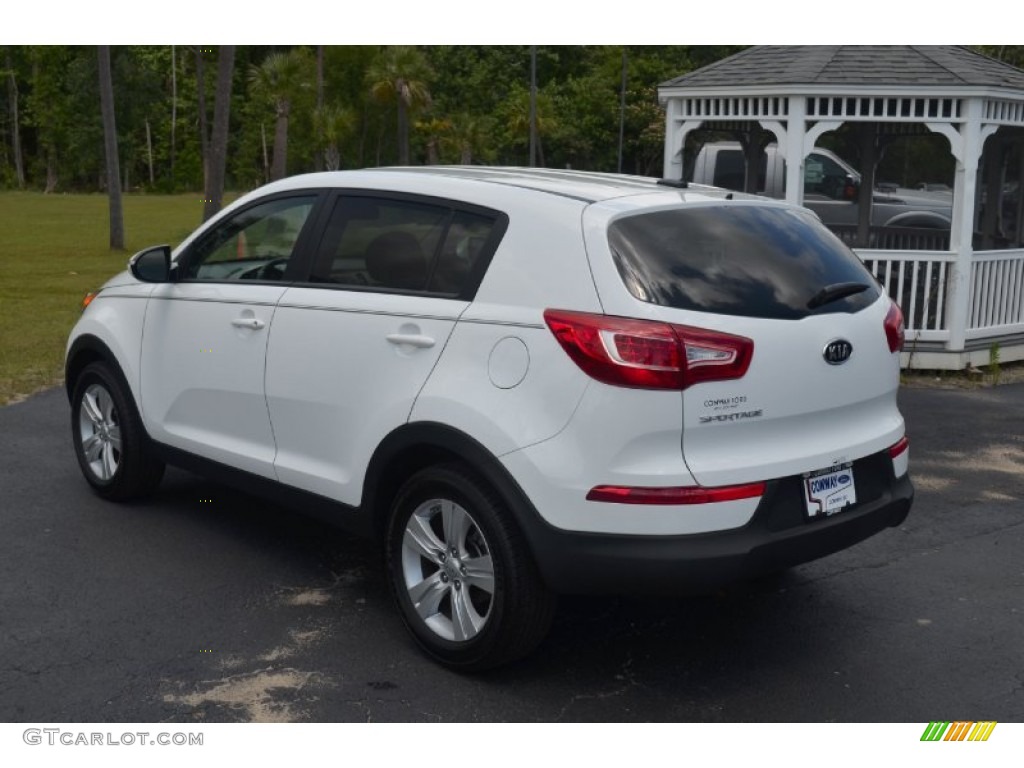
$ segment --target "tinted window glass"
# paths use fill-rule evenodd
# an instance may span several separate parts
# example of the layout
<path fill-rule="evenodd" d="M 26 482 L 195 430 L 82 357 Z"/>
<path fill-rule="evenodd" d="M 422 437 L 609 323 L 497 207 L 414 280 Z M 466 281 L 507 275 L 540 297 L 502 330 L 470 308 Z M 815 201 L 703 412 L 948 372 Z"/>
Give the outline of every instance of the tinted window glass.
<path fill-rule="evenodd" d="M 805 160 L 805 195 L 822 195 L 831 199 L 843 199 L 843 192 L 850 174 L 841 166 L 831 158 L 817 153 L 813 153 Z"/>
<path fill-rule="evenodd" d="M 474 270 L 487 243 L 495 223 L 492 218 L 460 211 L 454 214 L 429 285 L 431 291 L 442 293 L 461 293 Z"/>
<path fill-rule="evenodd" d="M 296 242 L 315 201 L 314 196 L 272 200 L 246 209 L 230 217 L 201 238 L 189 251 L 184 277 L 190 279 L 219 281 L 230 280 L 281 280 Z"/>
<path fill-rule="evenodd" d="M 854 312 L 874 302 L 880 294 L 876 282 L 857 257 L 809 213 L 787 209 L 732 204 L 653 212 L 617 219 L 609 227 L 609 240 L 615 263 L 626 286 L 635 298 L 655 304 L 692 310 L 753 317 L 794 319 L 825 312 Z M 811 300 L 824 288 L 842 283 L 858 283 L 868 286 L 864 291 L 816 306 Z"/>
<path fill-rule="evenodd" d="M 481 257 L 487 250 L 496 221 L 493 217 L 415 201 L 367 197 L 346 197 L 338 200 L 319 251 L 312 277 L 313 281 L 382 290 L 397 289 L 453 295 L 460 294 L 467 286 Z"/>
<path fill-rule="evenodd" d="M 314 270 L 314 280 L 338 284 L 408 290 L 425 290 L 437 245 L 442 238 L 450 218 L 450 212 L 447 208 L 404 201 L 350 197 L 337 200 Z"/>
<path fill-rule="evenodd" d="M 734 150 L 719 150 L 716 155 L 713 185 L 742 192 L 745 188 L 746 164 L 744 154 L 740 149 Z M 758 176 L 756 188 L 758 192 L 764 192 L 767 163 L 767 156 L 761 151 L 758 163 Z"/>

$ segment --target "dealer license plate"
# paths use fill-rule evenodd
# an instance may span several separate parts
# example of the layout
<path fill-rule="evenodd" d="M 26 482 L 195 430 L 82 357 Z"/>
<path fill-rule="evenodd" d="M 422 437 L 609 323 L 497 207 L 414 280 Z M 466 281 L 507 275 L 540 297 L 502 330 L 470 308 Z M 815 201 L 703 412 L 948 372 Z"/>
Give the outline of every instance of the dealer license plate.
<path fill-rule="evenodd" d="M 809 473 L 804 475 L 804 493 L 808 517 L 812 518 L 830 516 L 856 503 L 856 494 L 852 464 L 845 464 Z"/>

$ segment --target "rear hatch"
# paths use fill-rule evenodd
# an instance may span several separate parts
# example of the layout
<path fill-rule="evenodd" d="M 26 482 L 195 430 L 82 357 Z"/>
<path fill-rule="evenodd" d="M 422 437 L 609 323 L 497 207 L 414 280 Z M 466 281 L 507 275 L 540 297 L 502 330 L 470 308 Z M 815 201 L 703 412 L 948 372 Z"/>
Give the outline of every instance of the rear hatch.
<path fill-rule="evenodd" d="M 682 386 L 683 411 L 682 450 L 687 467 L 701 486 L 716 486 L 752 482 L 840 467 L 895 444 L 905 432 L 896 404 L 903 318 L 856 256 L 807 211 L 769 203 L 717 200 L 657 210 L 613 211 L 591 206 L 584 224 L 595 280 L 606 313 L 670 324 L 683 345 L 690 369 Z"/>

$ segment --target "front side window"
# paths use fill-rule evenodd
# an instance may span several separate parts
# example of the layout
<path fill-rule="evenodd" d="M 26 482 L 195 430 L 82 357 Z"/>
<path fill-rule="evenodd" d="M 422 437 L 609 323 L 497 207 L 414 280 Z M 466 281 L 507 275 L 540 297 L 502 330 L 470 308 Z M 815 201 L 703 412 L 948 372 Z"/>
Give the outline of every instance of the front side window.
<path fill-rule="evenodd" d="M 831 199 L 843 199 L 845 189 L 848 183 L 850 176 L 849 172 L 833 159 L 825 155 L 817 153 L 811 153 L 805 161 L 804 184 L 805 195 L 821 195 Z"/>
<path fill-rule="evenodd" d="M 397 290 L 456 296 L 462 294 L 470 283 L 482 255 L 493 245 L 491 236 L 495 226 L 495 217 L 419 201 L 350 196 L 337 201 L 318 253 L 312 276 L 313 282 L 384 291 Z"/>
<path fill-rule="evenodd" d="M 315 201 L 315 195 L 277 199 L 244 209 L 218 225 L 199 239 L 190 249 L 184 267 L 184 279 L 219 281 L 247 280 L 278 281 L 282 279 L 299 237 Z"/>

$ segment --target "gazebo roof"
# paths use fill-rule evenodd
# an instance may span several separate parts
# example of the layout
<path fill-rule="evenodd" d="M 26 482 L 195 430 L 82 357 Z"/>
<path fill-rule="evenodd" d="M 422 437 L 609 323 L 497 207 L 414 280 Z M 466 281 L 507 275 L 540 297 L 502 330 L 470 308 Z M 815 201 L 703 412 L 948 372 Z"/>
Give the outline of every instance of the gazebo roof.
<path fill-rule="evenodd" d="M 890 86 L 1007 88 L 1024 91 L 1024 71 L 990 58 L 961 46 L 754 46 L 708 66 L 662 83 L 661 88 L 671 87 L 720 89 L 724 93 L 735 87 L 808 85 L 813 86 Z"/>

